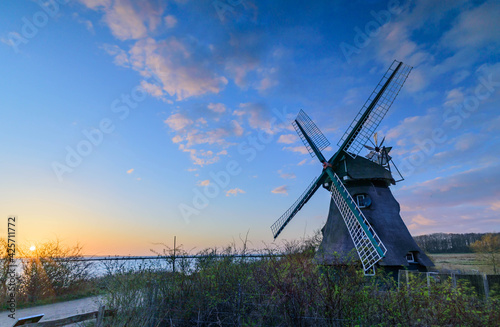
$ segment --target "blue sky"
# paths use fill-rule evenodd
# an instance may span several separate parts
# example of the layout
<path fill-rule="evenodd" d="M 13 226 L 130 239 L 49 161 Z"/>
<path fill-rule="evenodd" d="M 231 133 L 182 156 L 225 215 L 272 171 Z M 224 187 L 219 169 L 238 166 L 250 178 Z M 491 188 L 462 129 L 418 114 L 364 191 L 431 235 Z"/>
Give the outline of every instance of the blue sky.
<path fill-rule="evenodd" d="M 224 246 L 247 235 L 253 248 L 273 244 L 269 226 L 300 196 L 315 176 L 321 174 L 321 165 L 307 153 L 290 123 L 301 108 L 305 110 L 333 144 L 324 153 L 328 158 L 338 149 L 336 144 L 392 61 L 397 59 L 415 67 L 379 130 L 406 180 L 391 188 L 401 207 L 402 216 L 413 235 L 440 232 L 465 233 L 499 231 L 500 191 L 499 133 L 500 65 L 500 4 L 496 1 L 315 1 L 255 1 L 247 0 L 169 1 L 91 0 L 17 1 L 11 0 L 0 3 L 1 151 L 0 216 L 18 215 L 17 238 L 24 243 L 39 243 L 57 238 L 67 243 L 81 242 L 88 254 L 148 254 L 154 242 L 171 243 L 174 234 L 186 249 Z M 328 211 L 329 193 L 321 189 L 285 229 L 279 240 L 294 240 L 323 226 Z"/>

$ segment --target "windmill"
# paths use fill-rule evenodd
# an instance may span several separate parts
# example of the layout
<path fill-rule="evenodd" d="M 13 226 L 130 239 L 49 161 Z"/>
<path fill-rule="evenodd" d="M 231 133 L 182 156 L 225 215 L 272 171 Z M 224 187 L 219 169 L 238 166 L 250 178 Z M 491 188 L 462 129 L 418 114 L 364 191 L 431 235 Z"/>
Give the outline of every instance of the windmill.
<path fill-rule="evenodd" d="M 320 176 L 315 178 L 303 194 L 271 227 L 275 240 L 285 227 L 321 186 L 329 190 L 332 198 L 327 222 L 323 230 L 323 240 L 316 255 L 316 261 L 323 264 L 330 264 L 334 261 L 333 252 L 344 256 L 355 247 L 366 275 L 374 275 L 376 265 L 392 267 L 413 266 L 420 270 L 433 265 L 414 241 L 399 214 L 399 205 L 390 192 L 388 185 L 396 183 L 391 173 L 390 165 L 392 161 L 389 155 L 391 148 L 383 146 L 385 138 L 378 144 L 376 130 L 398 94 L 411 71 L 411 67 L 400 62 L 394 61 L 363 106 L 338 143 L 339 150 L 327 161 L 321 152 L 330 144 L 326 138 L 305 112 L 301 110 L 292 124 L 312 157 L 317 157 L 323 165 L 323 170 Z M 366 158 L 358 155 L 364 147 L 371 151 Z M 374 147 L 366 145 L 374 135 Z"/>
<path fill-rule="evenodd" d="M 391 159 L 392 159 L 389 155 L 390 150 L 391 152 L 392 147 L 390 147 L 386 148 L 383 144 L 385 140 L 385 136 L 382 140 L 380 144 L 378 144 L 378 140 L 377 133 L 375 133 L 374 136 L 374 141 L 373 145 L 376 147 L 367 146 L 369 145 L 364 145 L 364 147 L 371 151 L 370 152 L 370 153 L 366 155 L 366 158 L 375 162 L 384 167 L 389 165 Z"/>

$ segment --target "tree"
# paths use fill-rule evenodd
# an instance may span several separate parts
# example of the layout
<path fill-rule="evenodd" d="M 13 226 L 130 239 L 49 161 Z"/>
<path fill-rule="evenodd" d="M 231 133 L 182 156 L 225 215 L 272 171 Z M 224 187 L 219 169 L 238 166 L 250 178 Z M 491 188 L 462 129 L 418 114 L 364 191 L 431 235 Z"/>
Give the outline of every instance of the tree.
<path fill-rule="evenodd" d="M 496 268 L 500 261 L 500 235 L 496 234 L 490 234 L 485 235 L 479 240 L 471 244 L 471 249 L 475 252 L 480 254 L 483 259 L 487 262 L 493 266 L 494 274 L 497 274 L 497 268 Z"/>

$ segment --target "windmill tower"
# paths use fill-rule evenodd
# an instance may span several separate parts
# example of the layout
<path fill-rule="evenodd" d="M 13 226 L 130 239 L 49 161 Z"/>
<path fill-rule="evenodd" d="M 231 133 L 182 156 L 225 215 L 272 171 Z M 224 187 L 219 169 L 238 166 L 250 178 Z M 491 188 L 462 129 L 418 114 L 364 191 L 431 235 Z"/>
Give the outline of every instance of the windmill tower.
<path fill-rule="evenodd" d="M 323 165 L 323 170 L 320 176 L 314 180 L 302 195 L 271 227 L 275 239 L 298 212 L 321 186 L 331 191 L 331 201 L 327 223 L 322 229 L 323 239 L 315 258 L 318 263 L 325 264 L 339 263 L 334 253 L 340 255 L 341 260 L 355 248 L 366 275 L 374 274 L 376 265 L 385 266 L 390 270 L 396 270 L 405 267 L 412 269 L 426 270 L 426 267 L 433 266 L 432 262 L 417 245 L 411 236 L 400 215 L 400 208 L 388 186 L 396 183 L 391 170 L 391 164 L 399 174 L 389 155 L 391 148 L 383 146 L 384 138 L 379 145 L 375 132 L 406 80 L 412 68 L 398 61 L 394 61 L 363 106 L 338 143 L 339 150 L 327 161 L 321 153 L 330 143 L 302 109 L 292 124 L 312 157 L 317 157 Z M 358 155 L 364 147 L 371 151 L 366 158 Z M 374 147 L 367 145 L 374 135 Z"/>

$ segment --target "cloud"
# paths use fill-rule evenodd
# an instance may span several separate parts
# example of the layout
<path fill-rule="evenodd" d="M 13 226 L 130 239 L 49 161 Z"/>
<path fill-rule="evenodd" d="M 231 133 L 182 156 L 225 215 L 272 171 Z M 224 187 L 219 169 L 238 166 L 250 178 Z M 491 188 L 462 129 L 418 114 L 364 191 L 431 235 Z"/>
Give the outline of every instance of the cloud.
<path fill-rule="evenodd" d="M 281 194 L 288 195 L 288 187 L 287 185 L 283 185 L 281 186 L 280 186 L 272 190 L 271 192 L 275 194 Z"/>
<path fill-rule="evenodd" d="M 420 225 L 421 226 L 426 226 L 435 225 L 436 223 L 434 220 L 430 219 L 427 218 L 419 214 L 411 219 L 412 224 Z"/>
<path fill-rule="evenodd" d="M 106 51 L 109 55 L 114 56 L 114 63 L 119 66 L 128 67 L 130 67 L 130 64 L 129 59 L 127 53 L 116 45 L 108 44 L 104 44 L 102 47 L 104 51 Z"/>
<path fill-rule="evenodd" d="M 89 20 L 88 19 L 84 19 L 76 12 L 72 14 L 72 17 L 79 23 L 84 25 L 88 31 L 94 34 L 95 32 L 93 23 Z"/>
<path fill-rule="evenodd" d="M 281 178 L 286 179 L 292 179 L 296 178 L 296 175 L 293 173 L 285 173 L 281 170 L 279 170 L 278 173 L 279 173 Z"/>
<path fill-rule="evenodd" d="M 173 114 L 167 118 L 164 122 L 172 129 L 176 131 L 180 131 L 193 124 L 193 121 L 182 114 L 180 113 L 175 113 L 177 114 Z"/>
<path fill-rule="evenodd" d="M 224 147 L 232 145 L 225 139 L 231 135 L 231 131 L 225 128 L 219 127 L 220 128 L 215 128 L 211 130 L 206 131 L 202 131 L 197 129 L 194 129 L 187 131 L 186 136 L 182 139 L 188 142 L 185 144 L 189 147 L 194 145 L 207 144 L 213 145 L 214 144 Z"/>
<path fill-rule="evenodd" d="M 484 139 L 481 134 L 473 133 L 465 133 L 458 136 L 458 137 L 454 139 L 455 144 L 454 142 L 455 149 L 461 151 L 459 152 L 464 152 L 468 150 L 473 150 L 474 146 L 479 146 L 484 143 Z M 457 157 L 461 155 L 463 155 L 457 153 Z"/>
<path fill-rule="evenodd" d="M 194 165 L 197 165 L 202 167 L 206 165 L 214 164 L 220 160 L 219 156 L 215 155 L 212 151 L 208 150 L 189 148 L 186 147 L 185 144 L 181 144 L 180 143 L 179 148 L 181 151 L 189 153 L 191 159 Z"/>
<path fill-rule="evenodd" d="M 490 209 L 494 211 L 500 211 L 500 200 L 496 201 L 495 201 L 491 203 Z"/>
<path fill-rule="evenodd" d="M 460 103 L 462 103 L 464 99 L 463 89 L 461 88 L 456 88 L 447 92 L 446 99 L 445 103 L 443 104 L 446 106 L 451 106 Z"/>
<path fill-rule="evenodd" d="M 269 134 L 275 134 L 277 130 L 282 128 L 276 124 L 276 118 L 273 118 L 267 106 L 261 103 L 241 103 L 239 106 L 240 110 L 235 110 L 232 115 L 243 117 L 247 117 L 249 126 L 254 129 L 258 129 L 264 131 Z"/>
<path fill-rule="evenodd" d="M 470 207 L 475 207 L 477 218 L 481 220 L 481 208 L 484 209 L 490 208 L 492 204 L 496 202 L 500 196 L 500 189 L 497 187 L 500 182 L 500 166 L 491 166 L 472 169 L 447 176 L 434 178 L 402 189 L 398 192 L 400 202 L 405 205 L 405 211 L 414 212 L 419 212 L 423 210 L 434 210 L 444 208 L 451 211 L 455 207 L 458 213 L 465 208 Z"/>
<path fill-rule="evenodd" d="M 280 135 L 280 136 L 277 142 L 279 143 L 290 144 L 294 143 L 298 140 L 298 136 L 294 134 L 288 134 L 284 135 Z"/>
<path fill-rule="evenodd" d="M 231 189 L 227 191 L 226 190 L 226 195 L 227 197 L 232 196 L 236 196 L 239 194 L 237 193 L 243 194 L 246 192 L 244 191 L 243 190 L 238 188 L 233 188 L 235 189 Z"/>
<path fill-rule="evenodd" d="M 149 37 L 137 41 L 129 51 L 129 60 L 133 68 L 141 73 L 142 76 L 154 78 L 156 83 L 170 96 L 175 96 L 177 100 L 182 100 L 190 97 L 202 95 L 208 93 L 219 93 L 228 82 L 226 78 L 218 75 L 212 71 L 212 69 L 200 61 L 199 55 L 195 51 L 206 53 L 205 49 L 200 49 L 195 45 L 188 45 L 175 37 L 157 41 Z M 203 60 L 205 62 L 207 58 Z"/>
<path fill-rule="evenodd" d="M 135 169 L 129 169 L 127 172 L 127 174 L 131 174 L 134 170 Z"/>
<path fill-rule="evenodd" d="M 188 153 L 194 164 L 202 166 L 218 162 L 221 156 L 228 155 L 228 147 L 238 144 L 230 141 L 231 138 L 238 137 L 242 135 L 244 131 L 240 124 L 236 120 L 222 121 L 217 124 L 218 120 L 210 123 L 205 118 L 201 117 L 195 121 L 187 115 L 194 116 L 196 113 L 192 111 L 186 111 L 182 113 L 174 113 L 164 120 L 165 123 L 176 135 L 171 138 L 172 142 L 179 145 L 179 150 Z M 219 148 L 208 147 L 200 148 L 203 145 L 216 146 Z"/>
<path fill-rule="evenodd" d="M 443 44 L 455 49 L 468 47 L 469 48 L 478 48 L 487 45 L 500 44 L 500 38 L 498 32 L 498 17 L 500 17 L 500 3 L 497 1 L 487 1 L 479 6 L 470 10 L 462 12 L 449 31 L 445 33 L 442 39 Z"/>
<path fill-rule="evenodd" d="M 283 147 L 283 150 L 291 151 L 292 152 L 296 152 L 302 154 L 310 154 L 305 146 L 296 146 L 294 147 Z"/>
<path fill-rule="evenodd" d="M 177 19 L 172 15 L 168 15 L 164 17 L 165 24 L 168 28 L 172 28 L 176 26 L 177 22 Z"/>
<path fill-rule="evenodd" d="M 208 186 L 210 184 L 210 180 L 202 180 L 204 181 L 199 181 L 197 184 L 197 185 L 202 186 Z"/>
<path fill-rule="evenodd" d="M 232 120 L 231 123 L 233 127 L 233 131 L 236 136 L 240 136 L 243 135 L 244 131 L 244 130 L 240 124 L 235 120 Z"/>
<path fill-rule="evenodd" d="M 164 10 L 164 5 L 156 5 L 152 2 L 146 1 L 137 2 L 129 0 L 102 1 L 96 0 L 79 0 L 89 8 L 104 13 L 104 21 L 108 26 L 115 37 L 121 40 L 141 39 L 147 36 L 149 32 L 155 31 L 162 21 L 162 17 Z"/>
<path fill-rule="evenodd" d="M 163 94 L 163 90 L 162 89 L 159 85 L 147 82 L 148 81 L 143 80 L 140 84 L 145 91 L 153 96 L 158 98 L 162 98 Z"/>
<path fill-rule="evenodd" d="M 299 166 L 300 166 L 304 165 L 307 161 L 307 159 L 304 159 L 297 164 Z"/>
<path fill-rule="evenodd" d="M 214 112 L 219 113 L 224 113 L 226 110 L 226 108 L 224 104 L 220 103 L 212 103 L 208 104 L 207 108 Z"/>
<path fill-rule="evenodd" d="M 274 80 L 268 77 L 266 77 L 262 79 L 256 88 L 256 89 L 260 91 L 264 91 L 278 84 L 277 81 Z"/>
<path fill-rule="evenodd" d="M 179 143 L 183 141 L 183 138 L 179 135 L 177 135 L 173 137 L 172 140 L 173 143 Z"/>
<path fill-rule="evenodd" d="M 392 145 L 389 143 L 396 141 L 396 146 L 391 154 L 400 155 L 407 153 L 411 153 L 419 149 L 418 145 L 431 137 L 434 129 L 438 126 L 441 118 L 437 117 L 435 113 L 430 113 L 422 116 L 412 116 L 406 118 L 396 126 L 387 131 L 384 145 L 388 146 Z"/>
<path fill-rule="evenodd" d="M 78 0 L 82 3 L 91 9 L 106 8 L 110 7 L 112 0 Z"/>

